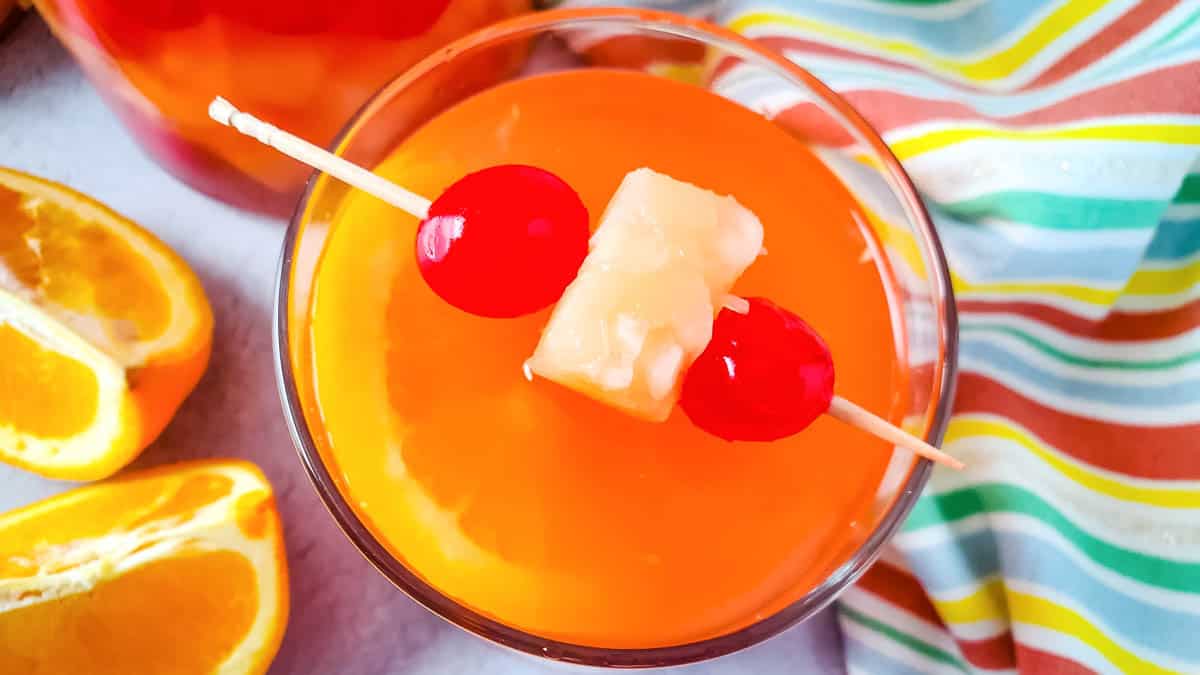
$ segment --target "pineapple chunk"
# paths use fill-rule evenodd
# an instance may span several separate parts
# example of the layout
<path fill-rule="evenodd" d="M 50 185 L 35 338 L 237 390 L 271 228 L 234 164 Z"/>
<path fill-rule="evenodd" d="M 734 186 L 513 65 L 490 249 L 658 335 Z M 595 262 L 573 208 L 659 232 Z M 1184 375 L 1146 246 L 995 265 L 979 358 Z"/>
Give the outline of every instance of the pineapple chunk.
<path fill-rule="evenodd" d="M 560 298 L 527 365 L 536 374 L 652 422 L 666 420 L 679 395 L 681 376 L 710 342 L 713 318 L 733 285 L 762 249 L 763 229 L 757 217 L 731 197 L 720 195 L 642 167 L 627 174 L 613 197 L 589 243 L 589 251 L 576 278 Z"/>

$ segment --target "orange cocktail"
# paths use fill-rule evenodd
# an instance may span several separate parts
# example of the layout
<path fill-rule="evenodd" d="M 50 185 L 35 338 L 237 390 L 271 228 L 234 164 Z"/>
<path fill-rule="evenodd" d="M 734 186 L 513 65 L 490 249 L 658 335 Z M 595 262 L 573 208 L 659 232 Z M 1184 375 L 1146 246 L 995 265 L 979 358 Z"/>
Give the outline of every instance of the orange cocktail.
<path fill-rule="evenodd" d="M 335 211 L 312 285 L 309 327 L 295 348 L 305 353 L 301 388 L 309 399 L 314 437 L 351 506 L 391 554 L 444 595 L 507 625 L 563 642 L 614 648 L 660 647 L 722 635 L 769 615 L 812 590 L 859 548 L 877 520 L 879 484 L 892 453 L 885 443 L 825 419 L 792 438 L 765 444 L 727 443 L 699 431 L 679 410 L 663 425 L 640 421 L 545 381 L 527 382 L 520 367 L 536 345 L 549 311 L 502 321 L 471 316 L 443 302 L 421 279 L 413 252 L 416 221 L 366 195 L 351 193 Z M 445 111 L 407 137 L 375 171 L 431 196 L 469 172 L 503 163 L 532 164 L 556 173 L 578 190 L 595 223 L 624 174 L 643 165 L 736 198 L 763 220 L 768 254 L 752 265 L 733 290 L 740 295 L 766 295 L 820 327 L 838 363 L 838 392 L 876 411 L 903 412 L 906 369 L 897 355 L 884 278 L 872 260 L 855 199 L 806 145 L 769 120 L 701 88 L 635 72 L 598 69 L 537 76 L 498 85 Z"/>

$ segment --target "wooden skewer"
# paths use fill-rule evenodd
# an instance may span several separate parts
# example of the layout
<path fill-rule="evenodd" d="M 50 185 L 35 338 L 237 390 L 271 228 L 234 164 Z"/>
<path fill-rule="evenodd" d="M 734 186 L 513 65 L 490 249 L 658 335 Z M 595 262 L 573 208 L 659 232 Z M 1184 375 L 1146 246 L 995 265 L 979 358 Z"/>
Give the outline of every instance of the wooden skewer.
<path fill-rule="evenodd" d="M 300 138 L 239 110 L 224 98 L 217 97 L 209 104 L 208 115 L 216 121 L 254 138 L 305 164 L 325 172 L 422 220 L 426 218 L 431 201 Z M 897 427 L 848 400 L 835 395 L 827 413 L 838 420 L 913 452 L 932 461 L 957 469 L 965 467 L 962 463 L 931 445 Z M 744 299 L 728 295 L 723 306 L 742 313 L 748 310 L 748 305 Z"/>
<path fill-rule="evenodd" d="M 217 96 L 209 105 L 208 112 L 210 117 L 221 124 L 232 127 L 241 133 L 254 138 L 305 164 L 325 172 L 422 220 L 426 218 L 431 201 L 298 137 L 237 109 L 229 101 Z"/>
<path fill-rule="evenodd" d="M 832 400 L 827 414 L 845 423 L 909 450 L 932 461 L 943 464 L 958 471 L 966 466 L 963 463 L 928 443 L 910 434 L 852 402 L 839 396 L 834 396 Z"/>

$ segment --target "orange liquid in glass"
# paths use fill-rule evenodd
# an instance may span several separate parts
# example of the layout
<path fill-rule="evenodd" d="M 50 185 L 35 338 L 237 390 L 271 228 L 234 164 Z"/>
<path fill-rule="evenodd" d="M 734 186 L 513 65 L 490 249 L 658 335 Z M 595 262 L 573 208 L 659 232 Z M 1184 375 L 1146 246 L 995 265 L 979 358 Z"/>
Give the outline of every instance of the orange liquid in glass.
<path fill-rule="evenodd" d="M 328 144 L 348 118 L 380 87 L 426 55 L 474 29 L 530 9 L 531 0 L 35 0 L 41 12 L 118 115 L 159 163 L 196 188 L 242 207 L 283 214 L 289 213 L 310 170 L 247 138 L 214 129 L 206 113 L 208 103 L 219 94 L 248 111 L 322 146 Z"/>
<path fill-rule="evenodd" d="M 697 430 L 679 410 L 663 425 L 639 421 L 545 380 L 526 382 L 520 366 L 533 350 L 549 312 L 502 321 L 467 315 L 443 302 L 423 283 L 414 261 L 415 220 L 362 194 L 350 194 L 334 218 L 314 284 L 307 350 L 313 368 L 303 387 L 312 391 L 319 414 L 318 443 L 348 500 L 390 551 L 434 587 L 481 613 L 545 637 L 603 647 L 658 647 L 722 634 L 761 619 L 808 592 L 851 555 L 874 525 L 877 488 L 891 453 L 884 443 L 825 417 L 797 436 L 768 444 L 728 443 Z M 802 315 L 822 332 L 836 357 L 838 392 L 876 411 L 897 410 L 903 379 L 881 273 L 867 257 L 853 197 L 805 145 L 769 121 L 700 88 L 632 72 L 592 70 L 538 76 L 497 86 L 439 115 L 404 141 L 376 171 L 431 197 L 468 172 L 501 163 L 527 163 L 551 170 L 576 188 L 590 210 L 593 228 L 624 174 L 642 165 L 736 198 L 762 218 L 769 254 L 755 262 L 733 290 L 744 295 L 764 295 Z"/>

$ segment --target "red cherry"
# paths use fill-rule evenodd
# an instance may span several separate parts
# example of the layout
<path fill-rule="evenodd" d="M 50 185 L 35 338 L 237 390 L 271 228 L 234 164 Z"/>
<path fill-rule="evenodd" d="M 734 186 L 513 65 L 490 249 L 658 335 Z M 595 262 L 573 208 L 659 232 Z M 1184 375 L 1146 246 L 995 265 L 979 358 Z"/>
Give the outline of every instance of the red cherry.
<path fill-rule="evenodd" d="M 486 317 L 512 317 L 534 312 L 555 302 L 574 278 L 587 252 L 589 224 L 587 209 L 573 188 L 553 174 L 535 167 L 520 165 L 501 165 L 469 174 L 449 187 L 432 205 L 416 236 L 416 252 L 419 268 L 428 285 L 447 302 L 465 311 Z"/>
<path fill-rule="evenodd" d="M 680 404 L 693 423 L 706 431 L 727 440 L 770 441 L 789 436 L 802 430 L 830 407 L 834 386 L 834 366 L 829 349 L 820 336 L 798 316 L 764 298 L 749 298 L 749 312 L 745 315 L 723 308 L 714 323 L 712 340 L 688 371 L 683 381 Z"/>

